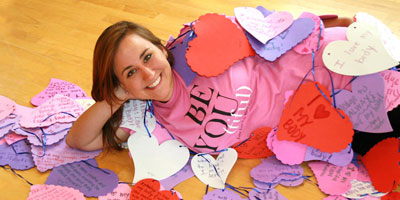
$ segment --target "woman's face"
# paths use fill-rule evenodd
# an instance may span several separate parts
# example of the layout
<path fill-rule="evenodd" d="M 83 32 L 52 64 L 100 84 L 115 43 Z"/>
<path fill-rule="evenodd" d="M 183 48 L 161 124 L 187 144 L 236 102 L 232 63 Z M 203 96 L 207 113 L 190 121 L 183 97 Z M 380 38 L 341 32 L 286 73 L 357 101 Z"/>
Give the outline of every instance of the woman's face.
<path fill-rule="evenodd" d="M 171 67 L 167 59 L 167 52 L 164 50 L 154 45 L 149 41 L 133 33 L 127 35 L 122 39 L 118 49 L 117 49 L 114 62 L 114 71 L 122 86 L 125 90 L 127 92 L 135 99 L 147 100 L 147 99 L 166 102 L 171 98 L 173 90 L 174 83 L 172 75 Z"/>

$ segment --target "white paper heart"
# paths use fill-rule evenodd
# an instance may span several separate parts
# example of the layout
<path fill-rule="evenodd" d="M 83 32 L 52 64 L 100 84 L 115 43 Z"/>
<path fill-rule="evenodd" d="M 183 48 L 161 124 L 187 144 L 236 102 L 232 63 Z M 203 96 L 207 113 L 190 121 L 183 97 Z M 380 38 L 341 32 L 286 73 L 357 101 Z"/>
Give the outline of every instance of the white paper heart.
<path fill-rule="evenodd" d="M 220 153 L 216 159 L 208 154 L 200 153 L 202 154 L 197 154 L 192 158 L 191 165 L 192 169 L 194 173 L 199 179 L 201 181 L 211 187 L 221 189 L 225 188 L 225 183 L 229 173 L 234 165 L 237 159 L 238 155 L 235 149 L 229 148 L 224 151 Z"/>
<path fill-rule="evenodd" d="M 377 28 L 369 24 L 361 22 L 355 22 L 348 27 L 346 33 L 348 41 L 339 40 L 329 43 L 324 50 L 323 55 L 323 63 L 332 71 L 340 74 L 353 76 L 370 74 L 382 71 L 393 67 L 399 64 L 393 57 L 388 54 L 381 41 Z"/>
<path fill-rule="evenodd" d="M 243 28 L 263 44 L 267 43 L 267 41 L 273 38 L 287 29 L 293 22 L 293 16 L 288 12 L 282 11 L 273 13 L 265 17 L 260 11 L 255 8 L 249 7 L 238 7 L 234 9 L 235 16 L 238 21 Z"/>
<path fill-rule="evenodd" d="M 135 169 L 135 173 L 133 183 L 135 183 L 143 179 L 148 178 L 152 178 L 157 180 L 161 180 L 166 178 L 174 174 L 180 170 L 185 166 L 189 159 L 189 150 L 183 144 L 176 140 L 169 140 L 159 145 L 157 139 L 153 134 L 150 138 L 148 135 L 140 134 L 135 133 L 130 136 L 127 143 L 134 163 Z"/>
<path fill-rule="evenodd" d="M 137 100 L 129 100 L 131 101 L 125 103 L 124 105 L 123 118 L 120 127 L 122 127 L 130 129 L 136 131 L 134 132 L 145 133 L 143 134 L 148 135 L 146 128 L 147 127 L 148 130 L 151 134 L 155 128 L 156 124 L 156 121 L 154 116 L 152 116 L 150 112 L 146 112 L 146 127 L 145 128 L 144 121 L 145 111 L 146 107 L 146 103 L 145 101 Z"/>
<path fill-rule="evenodd" d="M 385 195 L 388 193 L 382 193 L 376 190 L 375 189 L 372 185 L 371 182 L 363 182 L 355 179 L 351 181 L 351 189 L 342 195 L 343 196 L 350 199 L 361 199 L 368 195 L 376 197 L 380 197 Z"/>

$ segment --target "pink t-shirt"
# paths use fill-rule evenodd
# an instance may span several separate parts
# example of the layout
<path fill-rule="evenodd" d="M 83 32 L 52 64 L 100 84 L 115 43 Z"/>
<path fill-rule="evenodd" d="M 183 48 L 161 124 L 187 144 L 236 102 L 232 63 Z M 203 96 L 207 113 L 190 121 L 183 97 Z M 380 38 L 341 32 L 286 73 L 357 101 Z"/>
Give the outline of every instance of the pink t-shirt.
<path fill-rule="evenodd" d="M 261 127 L 277 127 L 284 107 L 285 91 L 295 90 L 312 67 L 312 55 L 299 54 L 292 50 L 286 53 L 274 62 L 269 62 L 258 56 L 248 57 L 235 63 L 224 73 L 216 77 L 207 77 L 197 76 L 190 85 L 186 86 L 183 80 L 177 72 L 173 70 L 174 82 L 174 91 L 172 97 L 167 103 L 153 102 L 156 119 L 160 122 L 179 140 L 196 152 L 210 153 L 224 149 L 248 138 L 252 131 Z M 331 81 L 322 61 L 322 53 L 324 48 L 330 41 L 339 40 L 346 40 L 346 28 L 325 28 L 325 37 L 321 44 L 321 47 L 315 56 L 315 76 L 317 81 L 331 89 Z M 331 72 L 335 89 L 344 88 L 353 77 L 345 76 Z M 313 81 L 311 72 L 305 81 Z"/>

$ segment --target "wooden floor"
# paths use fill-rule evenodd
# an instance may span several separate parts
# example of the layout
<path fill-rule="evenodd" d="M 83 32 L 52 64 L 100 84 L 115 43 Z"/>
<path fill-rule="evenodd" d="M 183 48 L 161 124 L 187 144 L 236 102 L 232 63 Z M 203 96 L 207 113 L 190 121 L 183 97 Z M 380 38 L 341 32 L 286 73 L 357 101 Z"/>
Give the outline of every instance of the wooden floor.
<path fill-rule="evenodd" d="M 229 15 L 233 15 L 233 8 L 240 6 L 249 6 L 254 7 L 261 5 L 271 10 L 290 11 L 296 18 L 301 12 L 306 11 L 318 14 L 338 14 L 342 16 L 352 17 L 356 12 L 366 12 L 382 20 L 396 35 L 400 36 L 400 21 L 397 14 L 400 9 L 400 0 L 256 0 L 111 0 L 0 0 L 0 94 L 7 97 L 24 106 L 31 106 L 29 102 L 32 97 L 44 89 L 52 78 L 62 79 L 78 85 L 90 94 L 92 78 L 91 66 L 93 49 L 96 40 L 100 33 L 109 25 L 120 20 L 131 20 L 149 27 L 153 32 L 164 40 L 168 39 L 169 35 L 176 36 L 183 23 L 190 22 L 207 13 L 217 13 Z M 117 173 L 121 181 L 131 182 L 133 175 L 133 165 L 126 151 L 122 152 L 112 152 L 97 158 L 100 167 L 111 169 Z M 0 168 L 0 199 L 26 199 L 30 189 L 28 184 L 9 171 Z M 280 192 L 290 200 L 306 199 L 311 200 L 321 200 L 325 195 L 318 190 L 317 186 L 306 181 L 303 185 L 294 188 L 276 187 Z M 239 160 L 232 171 L 227 181 L 232 185 L 239 186 L 253 187 L 249 172 L 260 160 Z M 195 178 L 191 178 L 174 188 L 181 193 L 185 199 L 201 199 L 207 187 Z M 34 169 L 17 172 L 34 184 L 43 184 L 49 173 L 41 173 Z M 307 167 L 305 175 L 313 175 Z"/>

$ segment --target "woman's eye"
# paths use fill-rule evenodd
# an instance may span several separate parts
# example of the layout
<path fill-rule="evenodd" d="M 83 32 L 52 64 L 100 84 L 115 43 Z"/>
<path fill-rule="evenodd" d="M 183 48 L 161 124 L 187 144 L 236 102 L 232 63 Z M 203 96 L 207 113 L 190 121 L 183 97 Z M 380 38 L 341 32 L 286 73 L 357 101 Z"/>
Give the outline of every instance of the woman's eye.
<path fill-rule="evenodd" d="M 147 63 L 150 59 L 152 56 L 152 54 L 149 54 L 145 56 L 144 59 L 144 63 Z"/>
<path fill-rule="evenodd" d="M 129 71 L 127 75 L 128 78 L 133 75 L 136 71 L 136 69 L 133 69 Z"/>

